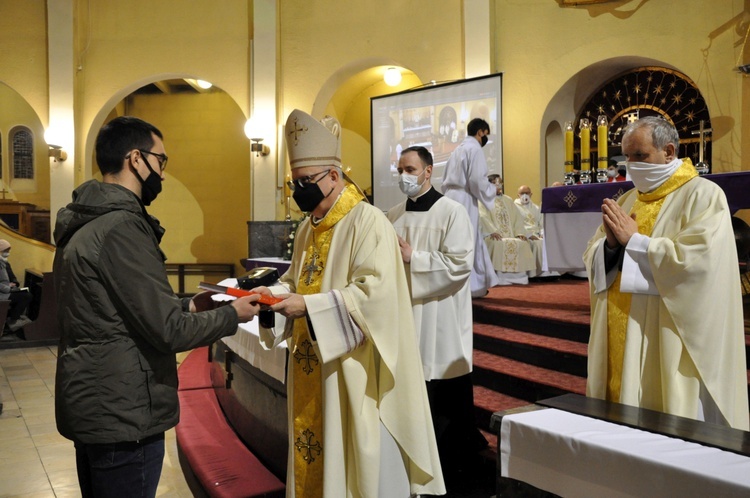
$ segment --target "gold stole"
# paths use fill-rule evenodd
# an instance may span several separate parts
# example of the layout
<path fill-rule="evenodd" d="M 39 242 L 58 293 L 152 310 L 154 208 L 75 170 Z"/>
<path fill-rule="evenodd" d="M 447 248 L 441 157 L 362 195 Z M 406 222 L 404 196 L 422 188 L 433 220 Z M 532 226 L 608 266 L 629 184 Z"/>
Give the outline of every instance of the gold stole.
<path fill-rule="evenodd" d="M 308 328 L 308 322 L 306 318 L 295 319 L 293 328 L 292 345 L 293 406 L 294 446 L 296 450 L 294 458 L 295 494 L 297 498 L 323 497 L 323 447 L 322 386 L 321 363 L 315 352 Z M 296 289 L 297 293 L 304 295 L 319 293 L 335 224 L 340 220 L 358 203 L 365 198 L 350 183 L 343 191 L 341 196 L 323 219 L 317 226 L 311 224 L 312 236 L 306 248 L 305 259 Z"/>
<path fill-rule="evenodd" d="M 608 353 L 607 386 L 606 399 L 610 401 L 619 402 L 620 398 L 623 363 L 625 347 L 626 332 L 632 297 L 631 293 L 620 292 L 621 272 L 618 272 L 616 279 L 608 290 L 607 299 L 607 335 Z M 638 226 L 638 233 L 650 236 L 666 196 L 671 193 L 697 175 L 690 159 L 686 158 L 672 176 L 663 184 L 651 193 L 645 193 L 637 192 L 637 198 L 630 212 L 636 215 L 635 219 Z"/>

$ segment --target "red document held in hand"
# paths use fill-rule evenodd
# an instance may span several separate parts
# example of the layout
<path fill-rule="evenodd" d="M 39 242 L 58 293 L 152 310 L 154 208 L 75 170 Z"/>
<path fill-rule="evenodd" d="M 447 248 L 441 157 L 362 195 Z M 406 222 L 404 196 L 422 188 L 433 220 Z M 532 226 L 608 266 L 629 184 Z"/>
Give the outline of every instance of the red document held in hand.
<path fill-rule="evenodd" d="M 205 282 L 200 282 L 198 287 L 203 289 L 236 297 L 241 297 L 258 294 L 256 292 L 248 291 L 246 290 L 212 284 Z M 261 304 L 271 306 L 284 300 L 273 296 L 261 295 L 261 298 L 257 301 Z"/>

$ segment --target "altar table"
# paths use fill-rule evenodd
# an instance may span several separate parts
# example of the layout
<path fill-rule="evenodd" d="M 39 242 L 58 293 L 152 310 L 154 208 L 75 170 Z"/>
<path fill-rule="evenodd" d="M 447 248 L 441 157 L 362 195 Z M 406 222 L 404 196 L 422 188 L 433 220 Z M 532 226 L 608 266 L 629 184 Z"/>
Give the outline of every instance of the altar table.
<path fill-rule="evenodd" d="M 543 188 L 541 209 L 544 216 L 544 242 L 548 270 L 562 272 L 585 271 L 582 258 L 588 242 L 602 221 L 601 214 L 601 206 L 604 198 L 616 199 L 632 188 L 632 181 Z M 740 209 L 750 208 L 750 171 L 705 175 L 704 178 L 715 182 L 724 190 L 732 213 Z"/>
<path fill-rule="evenodd" d="M 725 427 L 597 400 L 567 397 L 550 399 L 552 408 L 535 409 L 502 415 L 493 414 L 493 423 L 499 426 L 499 464 L 502 475 L 561 496 L 592 497 L 654 497 L 673 496 L 690 497 L 721 496 L 750 496 L 750 457 L 746 450 L 749 433 Z M 601 419 L 595 414 L 584 415 L 566 410 L 569 405 L 583 407 L 585 412 L 589 404 L 602 413 L 610 412 L 635 422 L 646 420 L 645 426 Z M 652 431 L 657 425 L 668 429 L 664 434 Z"/>

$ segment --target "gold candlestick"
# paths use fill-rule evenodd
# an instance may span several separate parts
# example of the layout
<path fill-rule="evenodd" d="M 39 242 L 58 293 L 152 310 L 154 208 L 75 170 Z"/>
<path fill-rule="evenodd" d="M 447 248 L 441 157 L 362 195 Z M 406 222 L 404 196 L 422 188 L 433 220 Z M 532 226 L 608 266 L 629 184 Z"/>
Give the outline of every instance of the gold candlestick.
<path fill-rule="evenodd" d="M 567 185 L 573 185 L 573 161 L 574 153 L 573 149 L 574 133 L 573 123 L 570 121 L 566 121 L 564 127 L 564 140 L 565 160 L 564 164 L 565 170 L 564 183 Z"/>

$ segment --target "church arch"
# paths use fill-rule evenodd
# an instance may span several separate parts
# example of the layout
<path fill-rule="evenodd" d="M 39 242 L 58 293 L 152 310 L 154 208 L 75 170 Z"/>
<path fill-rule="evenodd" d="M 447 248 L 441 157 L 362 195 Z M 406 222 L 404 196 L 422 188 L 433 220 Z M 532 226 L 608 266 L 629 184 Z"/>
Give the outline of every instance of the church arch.
<path fill-rule="evenodd" d="M 683 74 L 680 70 L 664 61 L 645 57 L 633 56 L 622 56 L 596 62 L 582 69 L 569 78 L 557 91 L 549 102 L 543 114 L 539 129 L 540 137 L 540 179 L 547 179 L 546 187 L 555 181 L 562 181 L 564 176 L 564 153 L 562 143 L 552 143 L 547 140 L 550 126 L 556 126 L 561 134 L 565 122 L 576 119 L 595 93 L 609 82 L 619 76 L 639 68 L 652 67 L 657 67 Z M 558 151 L 547 147 L 558 147 Z M 576 121 L 576 133 L 578 129 Z"/>
<path fill-rule="evenodd" d="M 319 119 L 326 115 L 330 115 L 338 119 L 342 128 L 342 161 L 345 167 L 351 167 L 350 176 L 366 192 L 371 187 L 372 179 L 370 106 L 370 98 L 395 93 L 423 85 L 421 81 L 415 73 L 387 59 L 373 58 L 366 58 L 354 61 L 342 67 L 329 77 L 316 96 L 311 115 Z M 385 70 L 390 67 L 396 67 L 402 72 L 402 82 L 392 87 L 387 85 L 383 78 Z"/>
<path fill-rule="evenodd" d="M 100 108 L 86 135 L 84 160 L 87 164 L 87 179 L 99 176 L 94 150 L 97 133 L 105 122 L 117 116 L 134 115 L 152 123 L 162 130 L 171 165 L 165 172 L 166 181 L 164 189 L 158 200 L 149 209 L 168 229 L 160 246 L 172 261 L 189 263 L 211 261 L 234 262 L 247 254 L 246 239 L 237 235 L 247 223 L 250 203 L 250 144 L 243 131 L 246 115 L 231 94 L 216 86 L 200 92 L 183 80 L 196 78 L 187 74 L 166 74 L 134 82 L 117 92 Z M 230 205 L 237 209 L 226 209 Z"/>
<path fill-rule="evenodd" d="M 609 125 L 608 135 L 609 156 L 619 155 L 622 134 L 628 123 L 645 116 L 659 116 L 670 122 L 677 128 L 680 138 L 678 157 L 689 157 L 696 166 L 701 160 L 711 165 L 711 139 L 707 134 L 703 149 L 699 133 L 702 122 L 703 130 L 711 129 L 711 119 L 705 99 L 693 81 L 680 71 L 658 66 L 645 66 L 626 71 L 609 80 L 592 94 L 576 117 L 575 123 L 580 123 L 582 119 L 588 119 L 595 128 L 598 116 L 607 116 Z M 591 165 L 595 165 L 597 149 L 596 134 L 592 133 Z M 575 136 L 574 141 L 574 149 L 580 150 L 580 139 Z M 576 159 L 580 162 L 580 153 Z"/>

